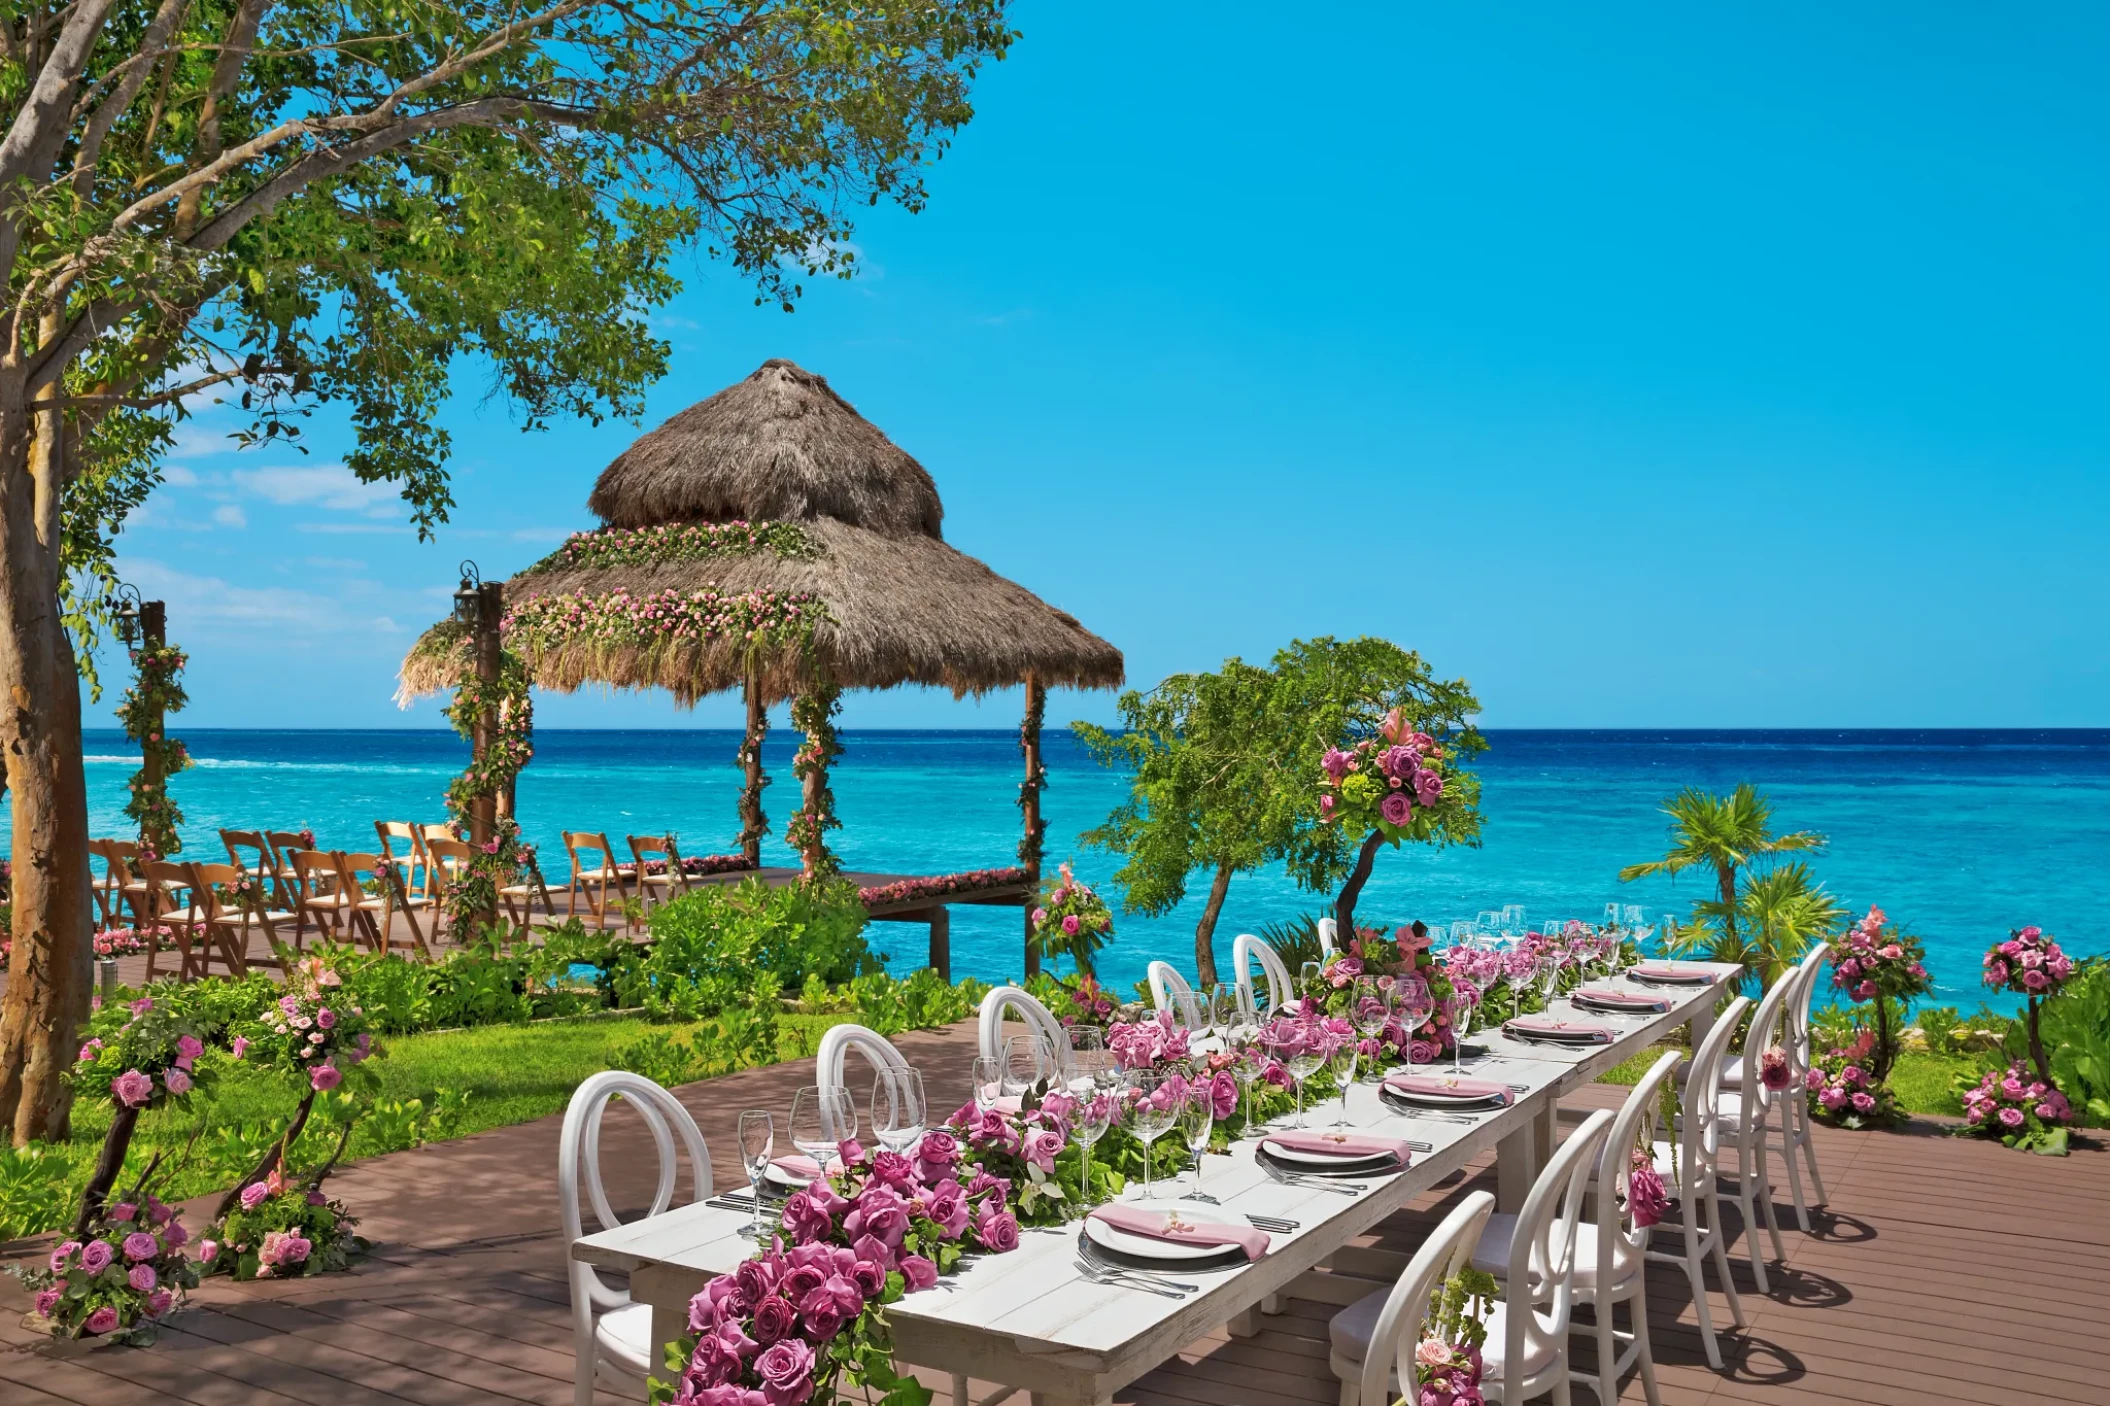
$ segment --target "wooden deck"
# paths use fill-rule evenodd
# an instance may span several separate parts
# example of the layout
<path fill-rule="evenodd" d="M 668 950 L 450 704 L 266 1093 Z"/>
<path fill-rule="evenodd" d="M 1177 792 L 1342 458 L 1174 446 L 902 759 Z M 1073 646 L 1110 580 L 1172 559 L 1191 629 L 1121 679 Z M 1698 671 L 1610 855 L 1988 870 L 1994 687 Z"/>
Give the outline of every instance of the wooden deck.
<path fill-rule="evenodd" d="M 1705 1403 L 2106 1403 L 2110 1388 L 2110 1154 L 2091 1148 L 2066 1159 L 2030 1158 L 1917 1123 L 1898 1133 L 1819 1132 L 1819 1153 L 1833 1207 L 1805 1237 L 1781 1208 L 1788 1253 L 1769 1298 L 1755 1293 L 1746 1258 L 1737 1270 L 1751 1329 L 1724 1341 L 1731 1369 L 1720 1377 L 1705 1368 L 1682 1275 L 1651 1269 L 1651 1317 L 1664 1401 L 1671 1406 Z M 572 1370 L 566 1263 L 553 1191 L 559 1118 L 357 1163 L 332 1183 L 363 1216 L 376 1253 L 354 1273 L 285 1284 L 208 1285 L 151 1350 L 105 1349 L 63 1358 L 16 1323 L 28 1300 L 13 1280 L 0 1280 L 0 1393 L 7 1406 L 130 1406 L 142 1397 L 211 1406 L 241 1403 L 381 1406 L 570 1401 Z M 1329 1305 L 1300 1299 L 1252 1340 L 1210 1336 L 1115 1398 L 1141 1406 L 1322 1406 L 1337 1399 L 1325 1359 Z M 783 1108 L 811 1071 L 795 1064 L 745 1072 L 680 1090 L 713 1147 L 728 1148 L 742 1107 Z M 931 1082 L 934 1102 L 963 1101 L 974 1033 L 967 1024 L 899 1040 Z M 1375 1243 L 1401 1249 L 1466 1184 L 1493 1184 L 1484 1167 L 1389 1222 Z M 644 1135 L 631 1123 L 617 1141 L 612 1118 L 607 1167 L 632 1169 L 633 1185 L 611 1174 L 611 1192 L 643 1201 Z M 1571 1101 L 1575 1108 L 1615 1104 L 1622 1091 L 1599 1085 Z"/>

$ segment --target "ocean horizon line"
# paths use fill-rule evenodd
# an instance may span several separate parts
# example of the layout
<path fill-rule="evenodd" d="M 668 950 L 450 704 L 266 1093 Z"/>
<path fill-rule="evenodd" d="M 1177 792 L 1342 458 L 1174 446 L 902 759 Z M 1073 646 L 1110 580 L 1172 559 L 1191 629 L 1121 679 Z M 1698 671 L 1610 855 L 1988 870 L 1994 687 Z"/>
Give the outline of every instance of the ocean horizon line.
<path fill-rule="evenodd" d="M 1949 725 L 1941 726 L 1749 726 L 1727 725 L 1689 726 L 1498 726 L 1479 727 L 1483 735 L 1663 737 L 1683 740 L 1710 736 L 1851 737 L 1935 738 L 1948 736 L 2063 737 L 2091 736 L 2110 740 L 2110 726 Z M 290 735 L 353 734 L 458 736 L 451 727 L 379 726 L 302 727 L 221 725 L 174 725 L 170 729 L 184 736 L 212 733 Z M 627 735 L 710 733 L 741 734 L 740 726 L 701 725 L 648 727 L 536 727 L 535 735 L 574 734 Z M 1017 726 L 982 727 L 869 725 L 840 727 L 842 735 L 861 734 L 1015 736 Z M 83 736 L 124 735 L 120 727 L 83 727 Z M 1051 724 L 1048 733 L 1068 733 L 1068 724 Z M 787 724 L 771 724 L 771 732 L 796 731 Z"/>

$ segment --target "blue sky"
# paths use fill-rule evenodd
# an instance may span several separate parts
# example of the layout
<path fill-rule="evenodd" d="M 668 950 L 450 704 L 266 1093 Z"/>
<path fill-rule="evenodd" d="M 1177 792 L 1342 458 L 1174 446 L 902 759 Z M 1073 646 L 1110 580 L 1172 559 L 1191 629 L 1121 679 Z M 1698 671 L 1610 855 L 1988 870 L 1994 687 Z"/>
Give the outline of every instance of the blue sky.
<path fill-rule="evenodd" d="M 2110 11 L 2083 6 L 1852 5 L 1825 14 L 1756 6 L 1144 6 L 1026 1 L 1014 13 L 1024 39 L 978 86 L 979 115 L 933 172 L 926 213 L 874 212 L 858 231 L 864 274 L 812 290 L 794 315 L 761 308 L 728 269 L 696 261 L 660 325 L 675 350 L 646 427 L 780 355 L 819 372 L 935 475 L 950 541 L 1073 612 L 1126 651 L 1132 684 L 1320 633 L 1383 633 L 1475 684 L 1491 726 L 2105 725 L 2110 438 L 2104 407 L 2110 91 L 2099 81 Z M 189 423 L 168 483 L 122 540 L 123 565 L 193 653 L 187 726 L 439 726 L 433 704 L 402 714 L 390 702 L 395 662 L 446 602 L 463 555 L 502 576 L 582 526 L 592 478 L 641 428 L 620 422 L 523 436 L 471 369 L 450 412 L 459 510 L 436 544 L 416 544 L 389 492 L 350 481 L 341 422 L 318 419 L 311 454 L 231 452 L 219 414 Z M 736 705 L 597 694 L 539 701 L 542 726 L 729 725 Z M 1017 702 L 905 690 L 848 701 L 850 726 L 1010 726 Z M 1109 697 L 1057 695 L 1050 718 L 1109 715 Z"/>

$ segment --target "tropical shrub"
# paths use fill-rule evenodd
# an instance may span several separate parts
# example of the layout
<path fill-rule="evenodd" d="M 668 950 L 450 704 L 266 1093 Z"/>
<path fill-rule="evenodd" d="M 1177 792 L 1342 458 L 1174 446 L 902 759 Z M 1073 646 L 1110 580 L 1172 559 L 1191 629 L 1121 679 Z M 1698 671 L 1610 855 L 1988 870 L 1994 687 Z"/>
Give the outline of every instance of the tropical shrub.
<path fill-rule="evenodd" d="M 2040 1010 L 2041 1044 L 2050 1051 L 2051 1082 L 2063 1091 L 2084 1124 L 2110 1128 L 2110 959 L 2092 958 L 2079 963 L 2078 970 Z M 2011 1032 L 2009 1042 L 2011 1049 L 2020 1036 Z"/>
<path fill-rule="evenodd" d="M 23 1237 L 63 1223 L 76 1166 L 63 1147 L 34 1143 L 18 1148 L 0 1144 L 0 1241 Z"/>
<path fill-rule="evenodd" d="M 696 1020 L 754 998 L 754 983 L 764 973 L 775 979 L 772 991 L 802 988 L 809 974 L 839 986 L 878 966 L 862 936 L 868 918 L 851 883 L 826 879 L 773 888 L 755 876 L 734 885 L 708 885 L 657 908 L 650 918 L 651 947 L 641 959 L 623 964 L 612 979 L 620 1004 L 642 1006 L 654 1017 Z"/>

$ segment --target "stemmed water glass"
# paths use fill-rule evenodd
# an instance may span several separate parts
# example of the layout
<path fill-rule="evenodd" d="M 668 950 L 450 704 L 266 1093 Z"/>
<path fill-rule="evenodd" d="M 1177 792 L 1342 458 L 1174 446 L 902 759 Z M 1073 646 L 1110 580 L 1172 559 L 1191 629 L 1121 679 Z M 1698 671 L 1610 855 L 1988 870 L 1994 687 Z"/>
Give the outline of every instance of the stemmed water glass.
<path fill-rule="evenodd" d="M 794 1145 L 817 1164 L 825 1179 L 829 1160 L 839 1158 L 839 1142 L 856 1137 L 858 1120 L 854 1101 L 846 1089 L 805 1086 L 795 1093 L 791 1117 L 791 1135 Z"/>
<path fill-rule="evenodd" d="M 1129 1072 L 1126 1083 L 1133 1134 L 1144 1145 L 1145 1199 L 1155 1198 L 1151 1175 L 1150 1156 L 1153 1143 L 1172 1127 L 1177 1115 L 1171 1089 L 1163 1087 L 1167 1075 L 1148 1069 Z"/>
<path fill-rule="evenodd" d="M 1463 991 L 1454 987 L 1444 1004 L 1453 1044 L 1453 1064 L 1454 1074 L 1461 1072 L 1462 1047 L 1475 1010 L 1476 1002 Z"/>
<path fill-rule="evenodd" d="M 763 1233 L 760 1214 L 763 1198 L 762 1188 L 764 1177 L 774 1155 L 774 1116 L 766 1110 L 750 1110 L 741 1112 L 738 1122 L 738 1136 L 743 1167 L 749 1181 L 753 1207 L 751 1225 L 740 1232 L 746 1238 L 759 1240 Z"/>
<path fill-rule="evenodd" d="M 1360 1051 L 1357 1039 L 1353 1035 L 1329 1036 L 1326 1052 L 1329 1068 L 1339 1087 L 1340 1100 L 1333 1126 L 1337 1128 L 1345 1126 L 1347 1122 L 1349 1092 L 1355 1078 L 1357 1061 Z"/>
<path fill-rule="evenodd" d="M 1005 1097 L 1021 1098 L 1048 1077 L 1041 1043 L 1037 1035 L 1013 1035 L 1005 1041 L 1002 1058 L 1002 1092 Z"/>
<path fill-rule="evenodd" d="M 1241 1002 L 1238 990 L 1234 984 L 1220 983 L 1212 991 L 1210 998 L 1210 1020 L 1212 1032 L 1221 1041 L 1224 1048 L 1228 1048 L 1232 1028 L 1238 1021 L 1241 1008 Z"/>
<path fill-rule="evenodd" d="M 1566 962 L 1567 953 L 1565 945 L 1558 940 L 1548 939 L 1540 954 L 1540 969 L 1541 991 L 1544 1004 L 1549 1010 L 1558 991 L 1561 971 Z"/>
<path fill-rule="evenodd" d="M 1104 1137 L 1112 1123 L 1115 1105 L 1115 1098 L 1089 1081 L 1077 1086 L 1077 1102 L 1071 1118 L 1070 1137 L 1082 1146 L 1082 1170 L 1081 1197 L 1088 1206 L 1092 1199 L 1091 1166 L 1092 1148 Z"/>
<path fill-rule="evenodd" d="M 1277 1057 L 1285 1066 L 1296 1087 L 1297 1106 L 1295 1127 L 1305 1128 L 1303 1097 L 1304 1082 L 1326 1061 L 1327 1053 L 1321 1028 L 1299 1024 L 1277 1028 L 1271 1039 L 1279 1051 Z"/>
<path fill-rule="evenodd" d="M 1394 998 L 1392 990 L 1371 976 L 1358 976 L 1352 984 L 1349 1015 L 1356 1031 L 1363 1039 L 1375 1041 L 1381 1039 L 1394 1014 Z M 1375 1072 L 1380 1062 L 1374 1059 L 1370 1062 Z"/>
<path fill-rule="evenodd" d="M 1244 1091 L 1245 1118 L 1241 1136 L 1246 1139 L 1260 1138 L 1264 1133 L 1253 1117 L 1253 1090 L 1266 1076 L 1269 1060 L 1261 1026 L 1254 1020 L 1247 1020 L 1234 1030 L 1232 1047 L 1235 1057 L 1231 1072 Z"/>
<path fill-rule="evenodd" d="M 922 1139 L 927 1127 L 926 1103 L 922 1079 L 919 1070 L 903 1066 L 883 1069 L 876 1072 L 870 1104 L 871 1124 L 874 1136 L 891 1152 L 902 1153 Z"/>
<path fill-rule="evenodd" d="M 1071 1026 L 1065 1030 L 1066 1050 L 1061 1080 L 1067 1091 L 1080 1098 L 1089 1097 L 1089 1088 L 1099 1067 L 1106 1059 L 1103 1031 L 1091 1026 Z"/>
<path fill-rule="evenodd" d="M 1177 1111 L 1177 1123 L 1182 1139 L 1194 1159 L 1194 1189 L 1183 1198 L 1209 1204 L 1218 1204 L 1217 1198 L 1204 1193 L 1201 1188 L 1203 1159 L 1213 1134 L 1214 1113 L 1212 1086 L 1207 1079 L 1198 1078 L 1189 1082 Z"/>
<path fill-rule="evenodd" d="M 1000 1057 L 979 1055 L 973 1059 L 971 1076 L 973 1097 L 978 1112 L 988 1112 L 1002 1094 L 1003 1078 L 1003 1061 Z"/>
<path fill-rule="evenodd" d="M 1403 1051 L 1409 1077 L 1414 1073 L 1413 1044 L 1423 1026 L 1434 1012 L 1434 1002 L 1425 984 L 1418 980 L 1394 989 L 1394 1001 L 1404 1029 Z"/>

